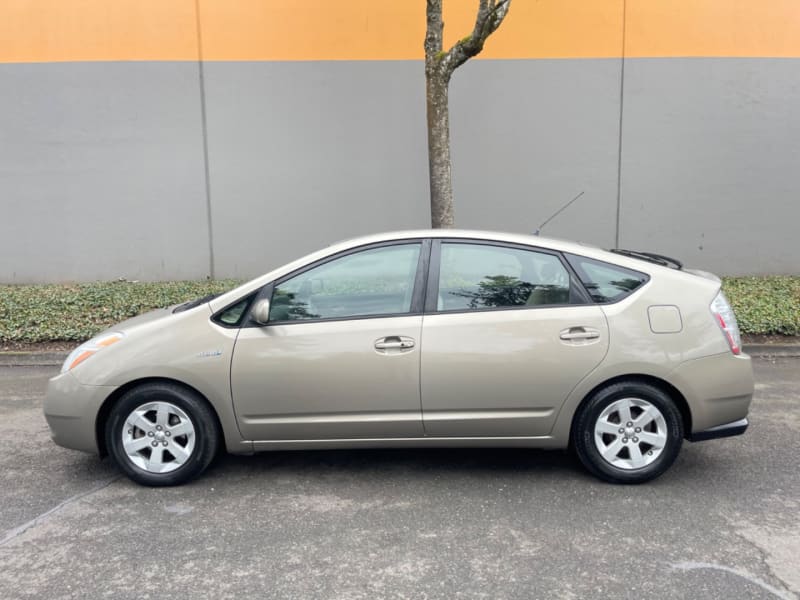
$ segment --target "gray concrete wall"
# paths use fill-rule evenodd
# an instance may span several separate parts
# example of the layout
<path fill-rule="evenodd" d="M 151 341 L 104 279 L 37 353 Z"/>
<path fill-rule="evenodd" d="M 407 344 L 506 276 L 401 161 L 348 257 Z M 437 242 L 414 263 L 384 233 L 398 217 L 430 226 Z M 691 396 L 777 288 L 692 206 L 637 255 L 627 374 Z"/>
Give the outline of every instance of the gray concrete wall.
<path fill-rule="evenodd" d="M 649 247 L 722 273 L 800 273 L 800 242 L 796 231 L 800 216 L 800 59 L 691 59 L 639 59 L 626 61 L 623 128 L 620 244 L 634 248 Z"/>
<path fill-rule="evenodd" d="M 419 64 L 411 62 L 380 63 L 363 61 L 278 63 L 255 62 L 205 64 L 210 181 L 216 276 L 250 277 L 340 239 L 377 231 L 425 227 L 429 225 L 424 86 Z"/>
<path fill-rule="evenodd" d="M 617 59 L 587 60 L 477 61 L 465 65 L 453 76 L 451 97 L 451 139 L 457 223 L 459 227 L 531 232 L 578 194 L 585 192 L 579 200 L 544 228 L 542 235 L 582 240 L 605 247 L 613 247 L 615 238 L 618 170 L 621 60 Z"/>
<path fill-rule="evenodd" d="M 423 72 L 421 62 L 210 62 L 200 67 L 192 62 L 0 64 L 0 69 L 0 262 L 0 283 L 114 279 L 189 279 L 209 276 L 247 278 L 335 240 L 367 232 L 428 226 Z M 581 190 L 586 195 L 547 227 L 544 234 L 596 243 L 658 251 L 684 258 L 691 265 L 727 274 L 782 272 L 800 274 L 800 249 L 791 227 L 800 215 L 800 179 L 800 59 L 727 59 L 626 59 L 623 73 L 621 59 L 472 61 L 457 72 L 452 84 L 451 116 L 457 224 L 461 227 L 530 231 Z"/>
<path fill-rule="evenodd" d="M 118 277 L 155 280 L 204 278 L 208 273 L 209 260 L 198 70 L 197 63 L 139 63 L 0 64 L 0 204 L 0 283 L 114 279 Z"/>

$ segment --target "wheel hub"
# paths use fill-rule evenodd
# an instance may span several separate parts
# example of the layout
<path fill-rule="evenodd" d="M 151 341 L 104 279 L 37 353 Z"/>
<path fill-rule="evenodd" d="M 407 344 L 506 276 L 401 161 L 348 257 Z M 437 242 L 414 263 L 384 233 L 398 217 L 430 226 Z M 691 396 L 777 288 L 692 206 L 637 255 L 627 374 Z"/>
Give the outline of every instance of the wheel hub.
<path fill-rule="evenodd" d="M 595 445 L 602 458 L 614 467 L 626 470 L 640 469 L 650 464 L 659 457 L 667 443 L 667 432 L 666 421 L 660 410 L 649 401 L 639 398 L 623 398 L 610 403 L 598 417 L 594 427 L 594 437 Z"/>
<path fill-rule="evenodd" d="M 168 473 L 182 466 L 192 456 L 196 439 L 194 425 L 185 412 L 170 402 L 159 401 L 144 404 L 132 411 L 128 416 L 122 431 L 122 444 L 128 459 L 137 467 L 151 473 Z"/>

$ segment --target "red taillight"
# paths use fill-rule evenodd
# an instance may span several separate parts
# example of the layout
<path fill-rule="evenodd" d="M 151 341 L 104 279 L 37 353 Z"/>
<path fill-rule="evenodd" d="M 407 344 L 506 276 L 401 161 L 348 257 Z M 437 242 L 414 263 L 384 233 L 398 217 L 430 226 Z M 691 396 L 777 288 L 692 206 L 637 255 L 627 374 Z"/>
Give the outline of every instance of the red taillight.
<path fill-rule="evenodd" d="M 726 324 L 724 318 L 720 314 L 716 314 L 717 319 L 721 328 L 727 339 L 733 354 L 738 355 L 741 353 L 741 349 L 736 342 Z"/>
<path fill-rule="evenodd" d="M 714 316 L 728 343 L 733 354 L 738 356 L 741 352 L 741 339 L 735 315 L 732 308 L 723 293 L 720 291 L 711 304 L 711 311 Z"/>

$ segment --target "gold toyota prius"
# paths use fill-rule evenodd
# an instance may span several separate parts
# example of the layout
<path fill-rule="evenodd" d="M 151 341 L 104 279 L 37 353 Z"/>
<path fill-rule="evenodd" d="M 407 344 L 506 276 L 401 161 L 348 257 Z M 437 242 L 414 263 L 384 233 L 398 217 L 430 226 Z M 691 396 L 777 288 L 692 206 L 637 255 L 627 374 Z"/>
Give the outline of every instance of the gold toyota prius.
<path fill-rule="evenodd" d="M 715 275 L 685 268 L 677 260 L 653 253 L 616 249 L 608 251 L 578 244 L 514 234 L 448 230 L 423 230 L 370 236 L 339 243 L 279 268 L 226 293 L 147 313 L 115 326 L 74 350 L 49 385 L 43 410 L 57 445 L 112 457 L 124 473 L 140 484 L 155 486 L 181 484 L 201 474 L 221 448 L 238 455 L 270 450 L 387 447 L 459 447 L 572 448 L 589 472 L 609 482 L 641 483 L 659 476 L 674 462 L 684 438 L 694 441 L 744 434 L 754 386 L 750 358 L 742 352 L 736 319 Z"/>

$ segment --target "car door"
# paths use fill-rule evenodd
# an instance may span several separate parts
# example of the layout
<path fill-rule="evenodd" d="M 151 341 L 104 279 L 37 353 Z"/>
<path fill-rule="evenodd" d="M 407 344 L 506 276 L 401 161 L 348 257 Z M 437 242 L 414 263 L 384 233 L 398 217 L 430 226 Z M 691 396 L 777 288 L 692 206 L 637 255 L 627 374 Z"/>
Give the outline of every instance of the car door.
<path fill-rule="evenodd" d="M 330 258 L 276 281 L 261 293 L 271 297 L 269 321 L 264 327 L 251 323 L 241 328 L 235 345 L 231 368 L 231 383 L 234 406 L 241 433 L 250 440 L 307 440 L 396 437 L 420 437 L 422 433 L 419 385 L 421 316 L 424 273 L 430 244 L 417 239 L 363 248 Z"/>
<path fill-rule="evenodd" d="M 427 435 L 462 437 L 505 436 L 545 436 L 550 432 L 560 407 L 576 384 L 602 361 L 608 349 L 608 328 L 602 309 L 591 303 L 560 255 L 549 251 L 509 245 L 463 240 L 434 242 L 422 335 L 421 388 L 424 426 Z"/>

